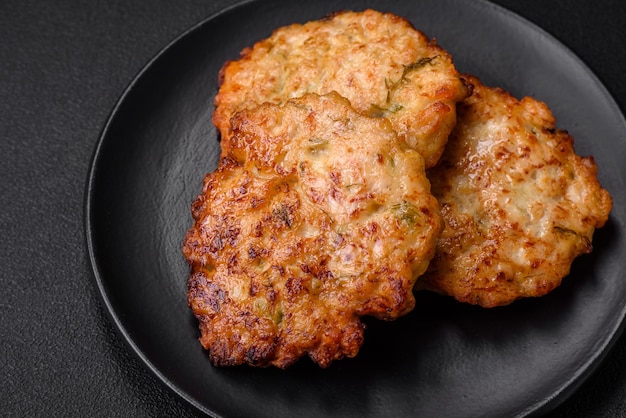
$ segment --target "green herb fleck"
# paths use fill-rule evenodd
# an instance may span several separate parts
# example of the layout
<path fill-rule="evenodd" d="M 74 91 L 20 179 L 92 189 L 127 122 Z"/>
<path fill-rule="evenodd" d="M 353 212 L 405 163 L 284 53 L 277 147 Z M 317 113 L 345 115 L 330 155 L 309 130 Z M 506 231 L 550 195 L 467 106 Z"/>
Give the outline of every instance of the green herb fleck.
<path fill-rule="evenodd" d="M 311 145 L 308 147 L 308 151 L 310 155 L 315 155 L 327 149 L 329 141 L 324 139 L 321 139 L 316 137 L 312 137 L 308 139 L 308 141 Z"/>
<path fill-rule="evenodd" d="M 432 57 L 425 57 L 421 58 L 415 62 L 408 65 L 404 66 L 403 72 L 399 80 L 387 86 L 390 93 L 398 87 L 399 85 L 407 82 L 409 74 L 426 66 L 427 65 L 433 65 L 433 61 L 440 57 L 436 55 Z"/>
<path fill-rule="evenodd" d="M 420 216 L 418 209 L 412 204 L 406 201 L 402 201 L 401 203 L 390 206 L 397 218 L 409 226 L 413 226 L 416 222 Z"/>
<path fill-rule="evenodd" d="M 393 103 L 389 104 L 389 97 L 384 107 L 375 104 L 371 104 L 367 112 L 367 117 L 377 118 L 381 118 L 389 116 L 390 114 L 394 114 L 403 109 L 403 106 L 398 104 Z"/>
<path fill-rule="evenodd" d="M 277 308 L 274 314 L 273 322 L 274 321 L 278 326 L 282 322 L 284 315 L 282 308 Z"/>
<path fill-rule="evenodd" d="M 436 55 L 432 57 L 425 57 L 421 58 L 417 61 L 406 66 L 404 66 L 404 71 L 403 76 L 410 72 L 420 68 L 428 64 L 432 65 L 432 61 L 433 61 L 440 56 Z"/>

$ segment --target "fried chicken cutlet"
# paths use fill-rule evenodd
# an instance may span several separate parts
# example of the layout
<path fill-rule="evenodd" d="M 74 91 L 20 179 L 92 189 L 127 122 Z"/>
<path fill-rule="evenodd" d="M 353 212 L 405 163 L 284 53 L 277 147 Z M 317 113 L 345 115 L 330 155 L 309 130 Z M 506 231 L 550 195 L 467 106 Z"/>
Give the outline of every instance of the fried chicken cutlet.
<path fill-rule="evenodd" d="M 406 20 L 392 14 L 368 10 L 360 12 L 341 12 L 324 19 L 279 28 L 269 37 L 242 51 L 240 59 L 226 63 L 220 73 L 220 87 L 215 99 L 214 123 L 220 132 L 222 150 L 230 148 L 230 117 L 239 110 L 267 102 L 278 104 L 309 92 L 323 94 L 335 91 L 348 99 L 357 111 L 367 116 L 388 118 L 397 134 L 424 157 L 427 168 L 433 166 L 438 160 L 456 120 L 455 104 L 467 96 L 469 91 L 462 81 L 448 53 L 416 29 Z"/>
<path fill-rule="evenodd" d="M 244 364 L 285 368 L 306 354 L 323 368 L 335 360 L 356 355 L 363 341 L 365 329 L 359 317 L 369 315 L 387 321 L 410 312 L 415 302 L 412 291 L 416 278 L 425 271 L 434 253 L 436 239 L 443 225 L 436 199 L 432 196 L 421 155 L 399 140 L 387 118 L 367 118 L 352 108 L 348 100 L 335 93 L 322 96 L 309 94 L 281 105 L 267 103 L 238 113 L 232 118 L 232 136 L 228 150 L 222 154 L 217 170 L 205 176 L 203 190 L 192 205 L 194 224 L 187 234 L 182 251 L 193 269 L 188 281 L 188 301 L 200 325 L 202 345 L 209 350 L 212 363 L 220 366 Z"/>
<path fill-rule="evenodd" d="M 436 255 L 428 270 L 416 286 L 452 296 L 460 301 L 490 307 L 506 305 L 519 298 L 544 295 L 560 285 L 563 277 L 569 274 L 571 262 L 578 256 L 591 251 L 593 230 L 603 226 L 607 220 L 612 203 L 609 193 L 601 187 L 597 178 L 597 167 L 592 157 L 583 158 L 575 154 L 572 137 L 565 131 L 555 129 L 555 119 L 545 104 L 528 97 L 518 101 L 503 89 L 486 87 L 476 77 L 467 76 L 468 81 L 474 86 L 473 94 L 458 106 L 458 122 L 439 165 L 428 172 L 433 194 L 438 198 L 446 225 L 438 241 Z"/>

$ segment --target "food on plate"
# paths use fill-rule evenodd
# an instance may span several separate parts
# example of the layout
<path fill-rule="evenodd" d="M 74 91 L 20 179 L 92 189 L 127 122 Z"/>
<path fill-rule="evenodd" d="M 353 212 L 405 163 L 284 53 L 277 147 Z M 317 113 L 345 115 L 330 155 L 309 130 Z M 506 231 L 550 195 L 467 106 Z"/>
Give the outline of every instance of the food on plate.
<path fill-rule="evenodd" d="M 443 225 L 437 201 L 431 194 L 422 156 L 399 139 L 387 118 L 369 118 L 355 111 L 348 100 L 335 93 L 326 95 L 308 94 L 280 105 L 267 103 L 238 112 L 232 119 L 230 145 L 223 153 L 216 171 L 206 175 L 202 192 L 193 203 L 192 212 L 195 222 L 186 235 L 183 251 L 192 268 L 188 283 L 188 301 L 200 325 L 202 345 L 210 351 L 210 358 L 215 365 L 289 366 L 306 354 L 323 368 L 335 360 L 356 355 L 363 341 L 365 328 L 359 318 L 366 315 L 389 321 L 409 312 L 415 303 L 412 291 L 416 278 L 423 273 L 434 254 L 435 243 Z"/>
<path fill-rule="evenodd" d="M 469 91 L 462 81 L 448 53 L 402 18 L 392 14 L 367 10 L 358 12 L 347 11 L 334 14 L 324 19 L 279 28 L 269 37 L 242 51 L 240 59 L 225 63 L 220 73 L 220 87 L 216 97 L 213 121 L 221 135 L 222 149 L 228 151 L 231 140 L 230 118 L 239 110 L 267 102 L 278 104 L 309 92 L 323 94 L 335 91 L 349 100 L 357 111 L 367 116 L 388 118 L 397 134 L 424 157 L 427 168 L 434 166 L 442 153 L 449 134 L 455 123 L 455 104 L 467 96 Z"/>
<path fill-rule="evenodd" d="M 606 223 L 612 204 L 610 194 L 599 185 L 594 158 L 576 156 L 571 135 L 555 127 L 555 118 L 545 104 L 529 97 L 518 100 L 502 89 L 485 86 L 476 76 L 458 74 L 449 54 L 399 16 L 368 10 L 361 12 L 340 12 L 321 20 L 278 28 L 271 36 L 242 51 L 241 59 L 227 62 L 221 70 L 213 120 L 222 138 L 219 167 L 205 177 L 202 191 L 192 203 L 193 224 L 185 238 L 182 251 L 190 266 L 187 300 L 200 325 L 200 342 L 216 366 L 248 365 L 285 368 L 307 355 L 323 368 L 338 359 L 356 356 L 364 340 L 363 315 L 391 321 L 411 311 L 416 303 L 412 291 L 429 290 L 484 307 L 505 306 L 520 298 L 545 295 L 560 284 L 577 256 L 591 251 L 594 231 Z"/>
<path fill-rule="evenodd" d="M 451 296 L 460 301 L 487 307 L 506 305 L 519 298 L 545 295 L 556 287 L 569 272 L 572 261 L 578 256 L 591 251 L 594 229 L 604 226 L 613 203 L 609 194 L 598 182 L 596 164 L 591 157 L 580 157 L 575 154 L 572 137 L 566 132 L 555 128 L 555 119 L 545 104 L 529 97 L 517 100 L 504 90 L 483 86 L 478 78 L 468 76 L 467 80 L 474 86 L 472 95 L 459 105 L 457 123 L 438 166 L 428 171 L 434 194 L 440 202 L 445 227 L 438 241 L 436 254 L 426 274 L 418 281 L 417 288 L 428 289 Z"/>

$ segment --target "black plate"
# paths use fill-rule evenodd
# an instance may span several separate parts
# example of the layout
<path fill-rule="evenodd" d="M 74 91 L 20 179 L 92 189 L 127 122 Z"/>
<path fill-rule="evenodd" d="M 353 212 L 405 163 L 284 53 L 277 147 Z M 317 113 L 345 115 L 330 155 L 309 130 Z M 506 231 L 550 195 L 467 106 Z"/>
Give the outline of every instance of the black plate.
<path fill-rule="evenodd" d="M 162 381 L 201 411 L 220 416 L 473 416 L 511 416 L 548 411 L 569 395 L 598 364 L 621 330 L 625 312 L 626 283 L 621 270 L 625 255 L 625 200 L 626 123 L 614 101 L 585 65 L 544 31 L 508 11 L 482 1 L 439 0 L 413 1 L 308 1 L 273 0 L 250 2 L 223 12 L 187 32 L 161 52 L 132 83 L 115 108 L 96 149 L 88 183 L 86 203 L 86 235 L 94 272 L 106 307 L 129 345 Z M 485 310 L 426 293 L 419 294 L 416 310 L 392 324 L 369 320 L 364 344 L 356 359 L 341 360 L 324 371 L 305 358 L 288 370 L 213 367 L 197 341 L 197 324 L 185 302 L 187 266 L 179 250 L 186 230 L 191 224 L 190 203 L 200 190 L 203 175 L 216 167 L 218 155 L 217 135 L 210 121 L 217 74 L 225 60 L 237 58 L 239 51 L 282 25 L 319 18 L 334 10 L 369 8 L 394 12 L 407 18 L 451 52 L 459 69 L 480 76 L 485 83 L 504 87 L 517 96 L 532 95 L 550 104 L 561 126 L 573 134 L 579 154 L 593 154 L 600 168 L 599 179 L 614 197 L 614 208 L 606 228 L 596 232 L 594 253 L 578 259 L 564 285 L 546 297 L 518 302 L 506 308 Z"/>

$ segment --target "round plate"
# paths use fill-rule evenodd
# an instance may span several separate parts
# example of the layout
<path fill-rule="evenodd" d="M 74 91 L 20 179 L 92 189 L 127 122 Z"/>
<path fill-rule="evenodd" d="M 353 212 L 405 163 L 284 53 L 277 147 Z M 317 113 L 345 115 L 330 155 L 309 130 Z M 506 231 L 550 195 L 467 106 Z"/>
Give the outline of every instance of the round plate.
<path fill-rule="evenodd" d="M 218 416 L 437 416 L 518 416 L 550 410 L 571 393 L 600 361 L 621 330 L 625 312 L 626 283 L 623 279 L 621 260 L 626 257 L 625 200 L 626 123 L 616 104 L 588 68 L 561 44 L 536 26 L 501 8 L 482 1 L 440 0 L 410 1 L 310 1 L 272 0 L 251 2 L 226 10 L 193 28 L 163 50 L 134 80 L 112 113 L 96 149 L 88 181 L 86 201 L 86 234 L 93 270 L 105 304 L 119 330 L 135 352 L 162 381 L 201 411 Z M 608 224 L 594 235 L 595 252 L 578 258 L 563 285 L 547 297 L 520 301 L 504 308 L 486 310 L 427 293 L 417 294 L 417 307 L 412 313 L 390 324 L 368 318 L 364 344 L 357 358 L 338 361 L 322 370 L 306 358 L 287 370 L 244 367 L 215 368 L 198 342 L 197 323 L 186 303 L 187 266 L 180 251 L 184 235 L 191 225 L 190 204 L 201 189 L 203 176 L 217 166 L 219 147 L 211 119 L 219 69 L 227 59 L 237 59 L 240 50 L 269 35 L 278 26 L 320 18 L 340 9 L 362 10 L 367 7 L 393 12 L 406 18 L 452 53 L 459 70 L 479 76 L 486 84 L 504 87 L 517 96 L 531 95 L 548 103 L 561 126 L 574 135 L 578 154 L 595 156 L 601 182 L 614 196 L 614 207 Z"/>

